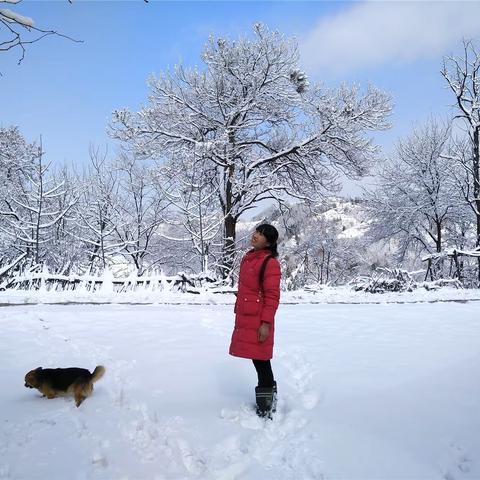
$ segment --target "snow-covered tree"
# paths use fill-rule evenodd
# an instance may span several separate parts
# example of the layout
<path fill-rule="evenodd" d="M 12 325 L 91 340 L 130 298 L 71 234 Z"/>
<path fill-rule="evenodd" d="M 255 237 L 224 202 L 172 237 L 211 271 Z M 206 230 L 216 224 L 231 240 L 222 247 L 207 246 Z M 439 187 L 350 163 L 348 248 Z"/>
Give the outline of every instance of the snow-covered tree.
<path fill-rule="evenodd" d="M 237 221 L 242 215 L 265 199 L 285 200 L 288 196 L 313 201 L 336 185 L 337 172 L 341 171 L 354 178 L 366 173 L 378 150 L 368 136 L 368 132 L 388 128 L 386 119 L 391 110 L 390 97 L 371 86 L 362 94 L 354 87 L 342 86 L 331 91 L 318 84 L 310 86 L 304 73 L 299 70 L 297 43 L 259 24 L 255 24 L 253 40 L 244 38 L 237 41 L 221 38 L 209 40 L 202 55 L 205 69 L 187 69 L 181 66 L 150 80 L 149 104 L 137 113 L 121 110 L 114 112 L 111 135 L 128 143 L 141 156 L 175 162 L 186 150 L 195 151 L 205 159 L 208 173 L 207 184 L 218 190 L 218 202 L 223 220 L 223 250 L 222 275 L 227 278 L 234 264 Z"/>
<path fill-rule="evenodd" d="M 33 162 L 36 155 L 36 148 L 34 143 L 29 144 L 21 134 L 17 127 L 12 127 L 4 128 L 0 127 L 0 194 L 2 202 L 8 202 L 8 198 L 11 194 L 11 188 L 15 189 L 22 181 L 25 176 L 32 168 Z M 5 209 L 5 205 L 2 205 L 2 214 L 6 214 Z"/>
<path fill-rule="evenodd" d="M 57 171 L 53 171 L 51 174 L 52 183 L 56 185 L 63 185 L 58 195 L 52 199 L 52 208 L 56 207 L 57 211 L 61 212 L 66 211 L 59 221 L 54 224 L 52 228 L 52 239 L 46 247 L 46 262 L 50 270 L 55 272 L 70 273 L 72 269 L 76 269 L 84 264 L 85 253 L 83 244 L 72 237 L 71 233 L 76 230 L 75 215 L 75 210 L 81 197 L 81 185 L 78 184 L 76 178 L 67 166 L 64 166 Z"/>
<path fill-rule="evenodd" d="M 121 252 L 125 243 L 117 238 L 116 231 L 127 220 L 122 218 L 120 214 L 119 178 L 118 172 L 107 159 L 107 151 L 102 151 L 97 147 L 91 145 L 89 151 L 90 161 L 87 171 L 77 181 L 82 187 L 82 193 L 74 213 L 76 228 L 72 228 L 69 232 L 72 239 L 81 243 L 85 252 L 87 268 L 99 267 L 103 269 L 110 263 L 110 258 Z"/>
<path fill-rule="evenodd" d="M 153 255 L 154 243 L 157 236 L 157 231 L 163 220 L 163 213 L 166 207 L 166 202 L 158 193 L 151 170 L 146 164 L 133 155 L 122 153 L 115 164 L 119 173 L 120 185 L 120 193 L 119 214 L 122 222 L 114 228 L 118 240 L 123 243 L 122 255 L 134 262 L 138 275 L 142 275 L 146 266 L 152 266 L 159 260 Z"/>
<path fill-rule="evenodd" d="M 450 137 L 450 127 L 432 120 L 423 126 L 415 128 L 411 134 L 398 142 L 395 153 L 378 172 L 378 188 L 367 196 L 371 219 L 370 228 L 370 235 L 375 240 L 395 238 L 398 243 L 399 260 L 403 261 L 411 251 L 422 253 L 440 252 L 444 249 L 446 228 L 450 223 L 450 229 L 455 223 L 458 215 L 459 207 L 451 181 L 450 166 L 444 155 L 447 150 Z"/>
<path fill-rule="evenodd" d="M 476 247 L 480 247 L 480 54 L 473 41 L 463 41 L 463 56 L 448 56 L 444 58 L 442 74 L 455 97 L 455 105 L 457 112 L 454 120 L 461 123 L 466 128 L 468 143 L 463 145 L 467 150 L 460 149 L 457 156 L 457 161 L 464 169 L 469 184 L 464 186 L 465 196 L 473 212 L 476 228 L 475 226 Z M 478 282 L 480 282 L 480 257 L 478 263 Z"/>
<path fill-rule="evenodd" d="M 156 185 L 160 195 L 168 201 L 171 214 L 165 218 L 166 222 L 177 227 L 181 237 L 175 239 L 185 242 L 193 247 L 193 254 L 189 255 L 190 262 L 195 261 L 195 256 L 199 261 L 200 272 L 206 273 L 210 268 L 209 259 L 215 259 L 217 253 L 215 247 L 219 243 L 219 235 L 223 221 L 218 202 L 218 186 L 208 182 L 211 177 L 208 171 L 209 162 L 205 158 L 198 156 L 194 150 L 192 155 L 190 151 L 172 161 L 159 166 L 155 173 L 156 179 Z M 166 231 L 161 236 L 167 237 Z"/>
<path fill-rule="evenodd" d="M 26 175 L 32 170 L 36 152 L 36 148 L 34 144 L 29 144 L 21 134 L 16 126 L 15 127 L 0 128 L 0 248 L 1 252 L 0 257 L 0 264 L 9 264 L 11 260 L 18 257 L 24 253 L 15 242 L 15 239 L 5 233 L 5 229 L 7 225 L 7 219 L 11 218 L 15 218 L 15 211 L 12 202 L 12 197 L 22 191 L 24 185 L 26 181 Z"/>
<path fill-rule="evenodd" d="M 58 201 L 60 197 L 65 198 L 66 188 L 65 182 L 57 183 L 54 177 L 50 175 L 50 164 L 44 164 L 42 145 L 40 140 L 31 170 L 25 172 L 25 177 L 21 183 L 19 188 L 14 190 L 7 204 L 8 210 L 4 212 L 4 222 L 0 229 L 3 233 L 8 235 L 15 243 L 17 248 L 26 253 L 30 260 L 36 264 L 48 258 L 48 249 L 55 237 L 55 229 L 77 201 L 72 195 L 66 203 Z"/>

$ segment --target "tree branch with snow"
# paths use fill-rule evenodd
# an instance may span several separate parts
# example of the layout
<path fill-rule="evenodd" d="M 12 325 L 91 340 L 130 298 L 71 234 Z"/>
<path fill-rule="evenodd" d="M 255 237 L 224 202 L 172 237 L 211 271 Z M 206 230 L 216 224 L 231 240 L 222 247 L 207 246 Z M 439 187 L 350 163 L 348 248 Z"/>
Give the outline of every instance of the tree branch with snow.
<path fill-rule="evenodd" d="M 0 8 L 0 52 L 6 52 L 10 50 L 20 50 L 18 65 L 24 60 L 26 52 L 26 47 L 31 44 L 38 42 L 48 36 L 55 36 L 64 38 L 76 43 L 82 43 L 82 41 L 63 34 L 56 30 L 43 28 L 36 26 L 33 19 L 8 8 Z M 0 0 L 0 7 L 4 4 L 14 5 L 17 6 L 23 0 Z"/>

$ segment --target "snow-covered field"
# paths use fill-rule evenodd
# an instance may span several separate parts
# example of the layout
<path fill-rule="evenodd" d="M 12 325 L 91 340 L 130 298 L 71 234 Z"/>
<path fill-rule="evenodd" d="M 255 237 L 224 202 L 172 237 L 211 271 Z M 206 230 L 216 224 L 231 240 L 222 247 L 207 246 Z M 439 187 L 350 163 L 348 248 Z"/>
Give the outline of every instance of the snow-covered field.
<path fill-rule="evenodd" d="M 233 319 L 231 305 L 210 305 L 198 305 L 27 305 L 0 307 L 0 382 L 0 479 L 172 479 L 264 480 L 289 479 L 428 479 L 456 480 L 480 479 L 480 302 L 396 304 L 319 304 L 281 305 L 277 317 L 277 342 L 273 364 L 279 388 L 279 409 L 273 421 L 259 420 L 253 412 L 255 374 L 250 361 L 229 357 L 227 353 Z M 94 394 L 77 409 L 71 399 L 44 400 L 37 391 L 24 388 L 24 373 L 35 367 L 79 366 L 93 369 L 98 363 L 107 366 L 107 375 L 96 384 Z"/>

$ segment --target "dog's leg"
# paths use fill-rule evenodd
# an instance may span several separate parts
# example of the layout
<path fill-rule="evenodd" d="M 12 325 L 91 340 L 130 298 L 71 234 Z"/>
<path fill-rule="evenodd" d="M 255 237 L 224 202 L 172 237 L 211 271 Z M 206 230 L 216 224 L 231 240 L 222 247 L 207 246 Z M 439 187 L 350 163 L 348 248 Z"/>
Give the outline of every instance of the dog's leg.
<path fill-rule="evenodd" d="M 83 386 L 81 385 L 76 385 L 74 389 L 74 395 L 76 406 L 79 407 L 86 397 L 83 393 Z"/>
<path fill-rule="evenodd" d="M 74 387 L 74 396 L 77 408 L 91 393 L 92 389 L 92 385 L 90 382 L 86 384 L 84 383 L 75 384 Z"/>
<path fill-rule="evenodd" d="M 48 399 L 52 399 L 57 397 L 56 392 L 47 385 L 43 385 L 41 389 L 39 389 L 40 391 L 43 395 L 45 397 Z"/>

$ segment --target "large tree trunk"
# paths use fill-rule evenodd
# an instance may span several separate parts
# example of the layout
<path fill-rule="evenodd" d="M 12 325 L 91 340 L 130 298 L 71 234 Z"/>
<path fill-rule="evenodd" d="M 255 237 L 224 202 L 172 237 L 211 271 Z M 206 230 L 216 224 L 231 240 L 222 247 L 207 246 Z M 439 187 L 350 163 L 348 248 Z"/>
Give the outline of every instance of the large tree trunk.
<path fill-rule="evenodd" d="M 222 202 L 224 217 L 223 259 L 222 260 L 221 273 L 223 279 L 228 279 L 233 286 L 233 280 L 232 273 L 234 265 L 235 256 L 236 234 L 236 225 L 238 218 L 232 214 L 232 209 L 234 200 L 233 195 L 233 177 L 236 169 L 232 163 L 224 171 L 225 178 L 224 186 L 225 190 L 224 195 L 224 202 Z M 234 140 L 232 135 L 230 135 L 230 143 L 234 145 Z"/>
<path fill-rule="evenodd" d="M 436 253 L 442 253 L 442 223 L 437 217 L 435 220 L 436 236 L 435 243 L 436 249 Z M 435 279 L 443 278 L 444 274 L 444 260 L 440 258 L 437 264 L 436 263 Z"/>
<path fill-rule="evenodd" d="M 436 246 L 436 251 L 437 253 L 441 253 L 442 249 L 442 222 L 437 219 L 436 221 L 435 219 L 436 226 L 435 224 L 436 230 L 436 238 L 435 242 Z"/>
<path fill-rule="evenodd" d="M 222 277 L 225 279 L 230 278 L 230 282 L 233 283 L 233 279 L 231 275 L 233 269 L 235 257 L 236 231 L 236 227 L 237 219 L 232 216 L 231 214 L 227 214 L 224 221 L 224 248 L 222 266 Z"/>
<path fill-rule="evenodd" d="M 475 127 L 473 134 L 473 190 L 475 206 L 476 224 L 476 247 L 480 247 L 480 150 L 479 139 L 480 127 Z M 477 260 L 477 279 L 480 287 L 480 256 Z"/>

